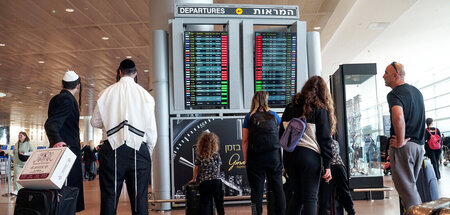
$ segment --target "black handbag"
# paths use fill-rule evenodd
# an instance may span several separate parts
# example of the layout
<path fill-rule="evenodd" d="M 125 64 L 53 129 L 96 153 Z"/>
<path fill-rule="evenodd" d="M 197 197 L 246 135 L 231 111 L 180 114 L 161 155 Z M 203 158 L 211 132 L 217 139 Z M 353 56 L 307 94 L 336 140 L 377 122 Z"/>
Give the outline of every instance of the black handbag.
<path fill-rule="evenodd" d="M 20 149 L 19 151 L 20 147 L 20 144 L 18 144 L 18 154 L 19 160 L 24 161 L 22 162 L 26 162 L 28 160 L 29 156 L 30 155 L 26 155 L 20 154 Z"/>

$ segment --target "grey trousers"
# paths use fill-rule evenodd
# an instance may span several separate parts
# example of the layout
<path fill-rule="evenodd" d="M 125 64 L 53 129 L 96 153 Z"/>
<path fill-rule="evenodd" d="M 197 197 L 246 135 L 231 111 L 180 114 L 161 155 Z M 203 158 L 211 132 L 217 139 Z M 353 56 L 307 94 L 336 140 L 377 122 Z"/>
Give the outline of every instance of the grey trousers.
<path fill-rule="evenodd" d="M 395 187 L 399 194 L 402 200 L 402 204 L 407 210 L 410 206 L 421 204 L 422 202 L 417 189 L 416 184 L 420 169 L 422 165 L 424 155 L 424 151 L 423 146 L 413 142 L 407 142 L 407 144 L 401 148 L 390 147 L 389 153 L 391 164 L 392 179 L 394 183 Z"/>

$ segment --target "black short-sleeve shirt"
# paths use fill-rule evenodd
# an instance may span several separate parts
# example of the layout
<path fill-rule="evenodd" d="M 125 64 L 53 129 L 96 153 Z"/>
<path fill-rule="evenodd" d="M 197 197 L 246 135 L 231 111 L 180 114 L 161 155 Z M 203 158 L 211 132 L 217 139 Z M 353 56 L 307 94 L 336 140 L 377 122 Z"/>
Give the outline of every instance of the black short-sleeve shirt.
<path fill-rule="evenodd" d="M 423 97 L 420 91 L 415 87 L 405 83 L 405 84 L 395 87 L 392 91 L 388 93 L 387 97 L 387 101 L 389 105 L 389 110 L 390 114 L 391 124 L 392 125 L 392 106 L 399 106 L 403 108 L 404 117 L 405 121 L 405 138 L 411 138 L 410 142 L 411 141 L 422 145 L 424 144 L 425 128 L 425 111 Z M 395 134 L 394 128 L 395 127 L 391 126 L 390 132 L 391 136 Z"/>

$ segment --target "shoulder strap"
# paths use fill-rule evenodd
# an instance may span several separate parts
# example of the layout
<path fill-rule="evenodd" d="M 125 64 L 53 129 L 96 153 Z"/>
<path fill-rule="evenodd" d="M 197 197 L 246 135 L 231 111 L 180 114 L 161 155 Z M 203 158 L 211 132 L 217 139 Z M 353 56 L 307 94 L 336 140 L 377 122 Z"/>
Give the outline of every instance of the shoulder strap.
<path fill-rule="evenodd" d="M 426 129 L 431 136 L 432 134 L 427 127 Z"/>

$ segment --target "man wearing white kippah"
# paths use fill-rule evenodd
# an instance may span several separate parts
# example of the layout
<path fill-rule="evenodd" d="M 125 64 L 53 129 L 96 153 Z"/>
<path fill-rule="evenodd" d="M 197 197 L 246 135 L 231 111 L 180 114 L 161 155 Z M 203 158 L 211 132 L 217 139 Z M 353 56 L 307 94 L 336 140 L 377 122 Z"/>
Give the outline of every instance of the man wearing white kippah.
<path fill-rule="evenodd" d="M 48 118 L 45 123 L 45 129 L 50 143 L 50 147 L 60 147 L 67 146 L 77 157 L 75 162 L 67 178 L 67 186 L 75 187 L 79 188 L 76 210 L 78 212 L 84 210 L 83 180 L 82 175 L 81 153 L 80 146 L 79 123 L 81 100 L 81 78 L 73 71 L 67 71 L 64 76 L 62 82 L 62 89 L 60 93 L 52 98 L 49 104 L 48 113 Z M 75 95 L 78 91 L 80 103 L 77 102 Z"/>
<path fill-rule="evenodd" d="M 93 127 L 102 128 L 104 136 L 104 142 L 99 151 L 99 163 L 100 167 L 99 176 L 101 196 L 101 215 L 115 215 L 116 211 L 117 205 L 124 181 L 127 186 L 127 190 L 131 205 L 133 215 L 148 215 L 148 186 L 150 178 L 151 162 L 151 155 L 157 139 L 155 115 L 154 110 L 155 102 L 152 96 L 142 87 L 136 83 L 137 70 L 133 61 L 126 59 L 121 62 L 117 72 L 118 82 L 110 86 L 101 92 L 92 116 L 91 123 Z"/>

